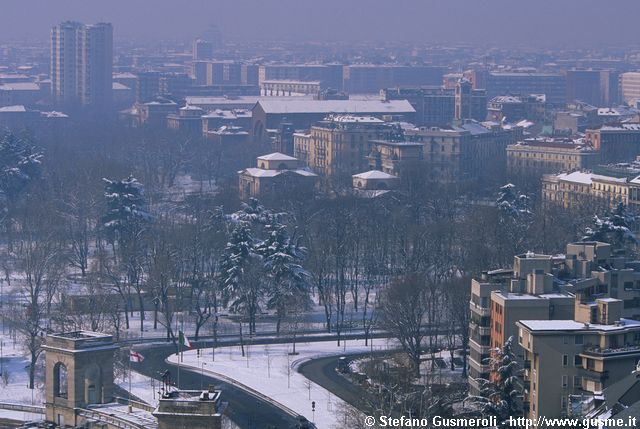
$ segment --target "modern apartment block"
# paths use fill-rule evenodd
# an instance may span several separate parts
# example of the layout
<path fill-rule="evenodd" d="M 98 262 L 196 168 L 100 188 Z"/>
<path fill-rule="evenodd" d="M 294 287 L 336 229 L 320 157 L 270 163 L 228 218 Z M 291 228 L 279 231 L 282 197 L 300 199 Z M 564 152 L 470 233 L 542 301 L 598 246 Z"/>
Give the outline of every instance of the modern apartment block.
<path fill-rule="evenodd" d="M 628 376 L 636 367 L 640 354 L 640 321 L 622 318 L 623 301 L 611 298 L 597 298 L 592 304 L 594 317 L 583 318 L 577 311 L 575 320 L 522 320 L 518 322 L 519 332 L 519 344 L 525 350 L 524 373 L 525 394 L 524 399 L 526 417 L 535 419 L 539 416 L 550 418 L 564 417 L 568 415 L 569 397 L 573 395 L 601 393 L 604 389 Z"/>
<path fill-rule="evenodd" d="M 480 393 L 478 378 L 487 379 L 490 375 L 488 362 L 491 356 L 492 350 L 502 346 L 510 336 L 516 337 L 517 331 L 516 322 L 525 316 L 542 319 L 565 318 L 573 313 L 573 296 L 556 281 L 553 273 L 557 272 L 561 262 L 560 258 L 549 255 L 528 253 L 514 256 L 513 268 L 484 272 L 481 278 L 472 280 L 470 308 L 471 312 L 469 369 L 470 391 L 471 395 Z M 523 352 L 516 347 L 516 353 L 522 360 Z"/>
<path fill-rule="evenodd" d="M 471 293 L 470 357 L 469 361 L 470 389 L 472 394 L 480 393 L 477 379 L 490 377 L 488 363 L 492 350 L 502 346 L 508 337 L 521 337 L 519 327 L 523 320 L 533 320 L 540 324 L 544 321 L 550 321 L 547 326 L 552 326 L 556 320 L 563 327 L 566 321 L 576 320 L 582 323 L 602 323 L 606 321 L 613 323 L 621 318 L 640 318 L 640 264 L 623 256 L 615 254 L 609 244 L 600 242 L 578 242 L 568 244 L 564 255 L 548 255 L 529 253 L 515 256 L 512 268 L 485 272 L 481 278 L 472 280 Z M 530 364 L 526 345 L 521 341 L 514 351 L 527 370 Z"/>
<path fill-rule="evenodd" d="M 79 105 L 102 109 L 110 107 L 112 102 L 113 37 L 113 30 L 110 23 L 100 23 L 92 25 L 86 25 L 75 22 L 65 22 L 51 28 L 51 62 L 52 98 L 56 104 L 70 106 Z"/>

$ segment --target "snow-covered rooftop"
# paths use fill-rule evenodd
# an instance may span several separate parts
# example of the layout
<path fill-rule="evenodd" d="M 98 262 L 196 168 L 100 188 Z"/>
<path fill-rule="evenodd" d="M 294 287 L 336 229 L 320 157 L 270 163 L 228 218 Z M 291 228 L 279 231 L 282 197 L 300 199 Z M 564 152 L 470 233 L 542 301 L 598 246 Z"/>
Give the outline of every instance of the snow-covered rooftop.
<path fill-rule="evenodd" d="M 599 324 L 587 324 L 571 320 L 520 320 L 519 323 L 531 331 L 608 331 L 623 330 L 630 327 L 640 327 L 640 321 L 628 319 L 620 319 L 619 323 L 607 325 Z"/>
<path fill-rule="evenodd" d="M 352 177 L 362 179 L 398 179 L 398 177 L 391 174 L 386 173 L 382 171 L 376 170 L 371 170 L 366 172 L 353 175 Z"/>
<path fill-rule="evenodd" d="M 21 112 L 26 112 L 27 110 L 24 105 L 14 105 L 10 106 L 0 107 L 0 112 L 10 112 L 14 113 Z"/>
<path fill-rule="evenodd" d="M 556 176 L 559 180 L 576 183 L 588 185 L 592 184 L 592 180 L 598 180 L 611 182 L 626 183 L 628 179 L 601 175 L 596 174 L 588 172 L 576 171 L 569 173 L 562 173 Z"/>
<path fill-rule="evenodd" d="M 275 114 L 298 113 L 388 113 L 413 113 L 416 111 L 407 100 L 391 100 L 389 101 L 377 100 L 302 100 L 296 99 L 278 100 L 266 98 L 258 101 L 258 105 L 267 113 Z"/>
<path fill-rule="evenodd" d="M 279 161 L 297 161 L 297 158 L 278 152 L 276 152 L 269 154 L 260 156 L 256 159 L 262 160 Z"/>

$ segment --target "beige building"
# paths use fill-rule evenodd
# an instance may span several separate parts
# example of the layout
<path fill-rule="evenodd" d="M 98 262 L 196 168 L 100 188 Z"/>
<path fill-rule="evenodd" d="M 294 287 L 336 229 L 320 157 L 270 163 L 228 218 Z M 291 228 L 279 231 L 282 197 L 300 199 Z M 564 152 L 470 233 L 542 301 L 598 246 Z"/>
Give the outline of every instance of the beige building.
<path fill-rule="evenodd" d="M 423 161 L 423 144 L 418 142 L 372 140 L 372 149 L 368 156 L 369 165 L 372 169 L 379 170 L 392 175 L 400 176 L 403 166 L 411 164 L 419 163 Z"/>
<path fill-rule="evenodd" d="M 533 317 L 541 319 L 567 318 L 573 316 L 573 295 L 554 281 L 554 273 L 558 272 L 560 261 L 556 257 L 531 253 L 514 256 L 513 268 L 490 271 L 483 274 L 481 278 L 472 280 L 470 336 L 469 379 L 471 394 L 480 394 L 479 378 L 487 379 L 490 375 L 488 362 L 491 356 L 492 350 L 503 346 L 508 337 L 517 337 L 516 322 L 524 317 Z M 517 346 L 514 351 L 519 358 L 523 359 L 523 352 Z"/>
<path fill-rule="evenodd" d="M 622 97 L 622 101 L 631 105 L 635 105 L 636 102 L 640 100 L 640 72 L 628 72 L 620 74 L 620 88 Z"/>
<path fill-rule="evenodd" d="M 523 320 L 576 320 L 599 324 L 603 320 L 614 320 L 600 302 L 620 302 L 614 317 L 640 319 L 640 267 L 631 259 L 613 254 L 610 244 L 598 242 L 577 242 L 568 244 L 564 255 L 557 256 L 528 253 L 515 256 L 512 268 L 489 271 L 483 274 L 481 278 L 472 280 L 471 291 L 470 357 L 469 361 L 470 389 L 472 394 L 480 393 L 477 378 L 487 378 L 489 374 L 488 361 L 492 350 L 502 346 L 508 338 L 518 336 L 517 322 Z M 526 360 L 525 350 L 518 346 L 513 350 L 520 360 Z"/>
<path fill-rule="evenodd" d="M 367 158 L 373 148 L 373 141 L 386 139 L 390 132 L 390 126 L 382 120 L 371 116 L 336 115 L 330 116 L 311 127 L 308 133 L 294 133 L 294 156 L 319 174 L 326 177 L 338 175 L 352 175 L 368 169 L 369 165 Z"/>
<path fill-rule="evenodd" d="M 353 184 L 353 188 L 364 190 L 385 190 L 396 189 L 399 184 L 399 178 L 392 174 L 377 170 L 373 170 L 357 174 L 352 176 Z"/>
<path fill-rule="evenodd" d="M 521 141 L 516 144 L 507 146 L 507 168 L 510 176 L 519 178 L 530 177 L 538 179 L 544 174 L 557 173 L 565 171 L 571 171 L 591 168 L 597 165 L 599 161 L 599 153 L 584 140 L 548 138 L 534 138 Z"/>
<path fill-rule="evenodd" d="M 276 152 L 271 154 L 261 156 L 257 158 L 257 168 L 247 168 L 239 172 L 239 186 L 240 198 L 244 200 L 251 198 L 256 198 L 294 192 L 307 193 L 311 193 L 317 181 L 317 175 L 306 168 L 301 167 L 298 159 L 281 153 Z"/>
<path fill-rule="evenodd" d="M 405 139 L 412 141 L 421 142 L 423 146 L 423 156 L 432 180 L 448 183 L 490 178 L 496 179 L 505 173 L 506 165 L 506 149 L 508 145 L 516 143 L 522 136 L 522 128 L 518 127 L 505 126 L 495 123 L 483 123 L 467 120 L 456 126 L 448 127 L 422 127 L 405 131 Z"/>
<path fill-rule="evenodd" d="M 544 175 L 542 179 L 542 196 L 545 203 L 557 204 L 567 208 L 593 208 L 598 205 L 608 208 L 613 208 L 622 203 L 634 210 L 640 209 L 640 177 L 632 178 L 607 176 L 584 171 L 577 171 L 569 173 L 563 173 L 555 175 Z"/>
<path fill-rule="evenodd" d="M 525 351 L 524 378 L 525 391 L 524 400 L 526 417 L 533 419 L 543 416 L 550 418 L 566 417 L 568 413 L 569 396 L 599 392 L 627 376 L 635 368 L 640 355 L 640 322 L 621 318 L 622 301 L 609 298 L 603 298 L 596 301 L 598 316 L 595 323 L 582 320 L 578 317 L 574 320 L 522 320 L 518 322 L 519 332 L 519 344 Z"/>

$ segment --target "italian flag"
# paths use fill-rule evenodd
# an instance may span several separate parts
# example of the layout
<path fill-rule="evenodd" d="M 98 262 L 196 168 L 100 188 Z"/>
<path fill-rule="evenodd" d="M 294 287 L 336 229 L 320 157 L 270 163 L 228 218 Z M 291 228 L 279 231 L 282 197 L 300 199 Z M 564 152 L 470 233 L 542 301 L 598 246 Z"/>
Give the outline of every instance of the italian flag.
<path fill-rule="evenodd" d="M 181 331 L 179 331 L 179 344 L 187 348 L 192 348 L 191 342 L 189 340 L 185 334 Z"/>
<path fill-rule="evenodd" d="M 144 356 L 136 351 L 130 350 L 130 361 L 133 362 L 139 363 L 143 361 L 144 360 Z"/>

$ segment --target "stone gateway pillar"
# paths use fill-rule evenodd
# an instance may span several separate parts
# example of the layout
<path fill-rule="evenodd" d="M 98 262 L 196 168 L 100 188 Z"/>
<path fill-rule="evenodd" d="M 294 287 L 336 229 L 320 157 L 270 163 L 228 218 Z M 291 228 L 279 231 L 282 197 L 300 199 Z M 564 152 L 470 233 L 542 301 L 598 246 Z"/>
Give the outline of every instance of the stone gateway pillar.
<path fill-rule="evenodd" d="M 108 403 L 113 400 L 114 378 L 113 373 L 114 353 L 119 347 L 113 343 L 112 335 L 86 331 L 78 331 L 47 335 L 45 347 L 46 383 L 45 408 L 47 421 L 62 426 L 75 426 L 79 424 L 77 414 L 78 410 L 92 404 L 100 404 Z"/>

